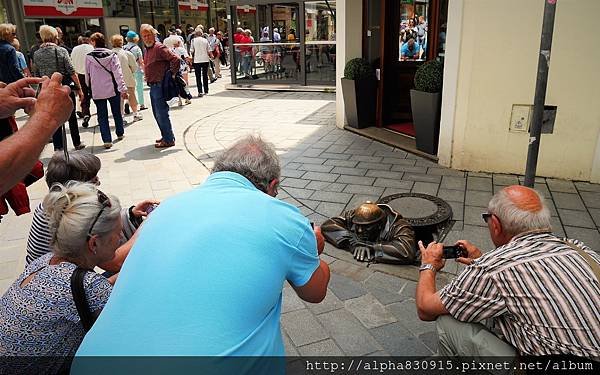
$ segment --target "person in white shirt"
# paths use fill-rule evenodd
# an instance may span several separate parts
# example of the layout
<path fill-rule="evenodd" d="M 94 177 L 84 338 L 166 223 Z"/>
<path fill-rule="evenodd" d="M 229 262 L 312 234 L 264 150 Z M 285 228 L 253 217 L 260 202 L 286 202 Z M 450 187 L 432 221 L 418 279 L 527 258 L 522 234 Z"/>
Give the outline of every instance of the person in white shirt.
<path fill-rule="evenodd" d="M 189 67 L 188 63 L 191 61 L 190 55 L 189 55 L 187 50 L 184 45 L 181 41 L 177 41 L 174 48 L 172 50 L 177 56 L 181 58 L 181 64 L 180 71 L 184 80 L 186 83 L 186 85 L 189 85 L 188 77 Z M 185 104 L 191 104 L 190 99 L 186 98 L 185 100 Z M 179 96 L 179 106 L 183 105 L 181 96 Z"/>
<path fill-rule="evenodd" d="M 83 119 L 82 127 L 87 128 L 91 117 L 90 109 L 91 97 L 91 93 L 85 81 L 85 61 L 86 55 L 94 50 L 94 48 L 89 42 L 90 33 L 88 32 L 78 38 L 79 44 L 75 47 L 73 49 L 70 56 L 72 61 L 75 72 L 78 76 L 82 92 L 83 92 L 83 100 L 80 100 L 81 112 L 77 114 L 84 118 Z"/>
<path fill-rule="evenodd" d="M 133 113 L 133 121 L 138 121 L 143 119 L 142 115 L 138 113 L 138 105 L 136 95 L 136 85 L 135 72 L 137 71 L 138 67 L 135 57 L 132 52 L 122 49 L 124 41 L 122 36 L 118 34 L 111 36 L 111 43 L 113 47 L 112 51 L 117 54 L 121 65 L 124 80 L 127 88 L 128 98 L 127 98 L 129 106 Z M 121 110 L 123 110 L 124 99 L 121 99 Z"/>
<path fill-rule="evenodd" d="M 198 91 L 198 98 L 208 94 L 208 72 L 210 59 L 212 58 L 212 53 L 209 49 L 209 43 L 207 39 L 203 37 L 203 32 L 201 28 L 197 33 L 197 36 L 192 40 L 192 44 L 190 48 L 190 52 L 193 56 L 193 65 L 196 72 L 196 80 Z"/>

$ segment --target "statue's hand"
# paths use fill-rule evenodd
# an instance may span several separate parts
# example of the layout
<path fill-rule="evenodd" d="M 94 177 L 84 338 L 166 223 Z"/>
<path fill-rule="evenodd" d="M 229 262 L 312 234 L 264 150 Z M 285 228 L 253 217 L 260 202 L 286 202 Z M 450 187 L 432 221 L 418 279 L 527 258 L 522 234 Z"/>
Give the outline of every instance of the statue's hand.
<path fill-rule="evenodd" d="M 372 247 L 364 244 L 360 244 L 360 245 L 354 247 L 353 257 L 358 261 L 364 262 L 368 262 L 374 259 L 374 252 Z"/>

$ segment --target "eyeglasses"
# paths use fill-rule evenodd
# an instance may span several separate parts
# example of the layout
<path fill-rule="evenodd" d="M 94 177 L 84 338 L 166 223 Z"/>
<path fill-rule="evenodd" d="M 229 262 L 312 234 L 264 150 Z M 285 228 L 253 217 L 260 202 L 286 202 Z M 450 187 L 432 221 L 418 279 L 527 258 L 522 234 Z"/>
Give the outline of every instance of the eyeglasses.
<path fill-rule="evenodd" d="M 493 214 L 488 212 L 485 212 L 481 214 L 481 216 L 484 222 L 487 223 L 488 219 L 493 216 Z"/>
<path fill-rule="evenodd" d="M 107 195 L 102 192 L 103 191 L 97 190 L 98 201 L 102 206 L 101 210 L 98 213 L 89 229 L 87 236 L 87 240 L 88 242 L 92 235 L 92 231 L 95 225 L 106 207 L 111 208 L 112 206 L 110 200 Z"/>

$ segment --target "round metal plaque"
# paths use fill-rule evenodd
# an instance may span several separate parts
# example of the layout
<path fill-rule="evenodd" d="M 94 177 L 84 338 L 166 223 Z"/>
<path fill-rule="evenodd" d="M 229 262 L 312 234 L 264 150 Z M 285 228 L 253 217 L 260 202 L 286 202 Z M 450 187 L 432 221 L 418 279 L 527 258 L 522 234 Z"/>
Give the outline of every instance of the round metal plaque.
<path fill-rule="evenodd" d="M 400 214 L 414 227 L 434 226 L 442 223 L 452 218 L 452 208 L 447 202 L 437 197 L 425 194 L 417 193 L 398 193 L 387 196 L 381 198 L 378 203 L 383 204 L 387 204 Z"/>

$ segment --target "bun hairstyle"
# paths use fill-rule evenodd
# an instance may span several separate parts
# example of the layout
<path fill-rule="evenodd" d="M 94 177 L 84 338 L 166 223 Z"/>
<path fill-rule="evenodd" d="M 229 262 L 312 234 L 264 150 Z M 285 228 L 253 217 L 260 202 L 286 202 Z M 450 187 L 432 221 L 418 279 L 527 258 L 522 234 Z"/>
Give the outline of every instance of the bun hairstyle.
<path fill-rule="evenodd" d="M 49 222 L 49 226 L 52 237 L 51 244 L 56 255 L 68 258 L 79 258 L 87 248 L 87 235 L 94 220 L 104 206 L 102 213 L 94 225 L 92 234 L 96 234 L 102 237 L 112 231 L 120 217 L 121 206 L 117 198 L 111 195 L 107 195 L 110 201 L 110 207 L 98 202 L 98 188 L 94 184 L 70 181 L 65 185 L 57 183 L 53 185 L 43 201 L 43 206 Z"/>

